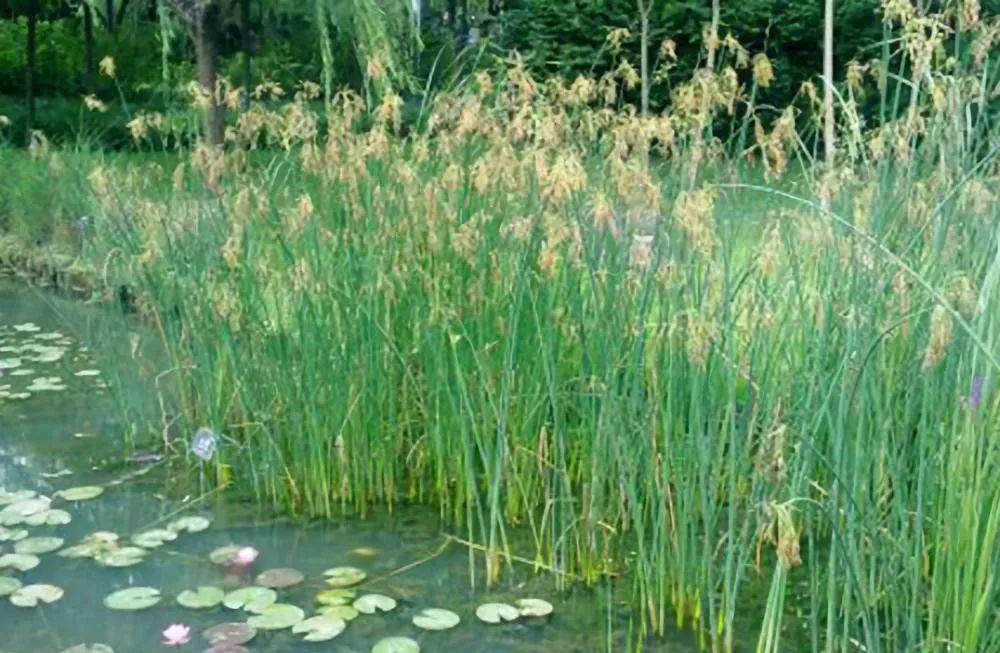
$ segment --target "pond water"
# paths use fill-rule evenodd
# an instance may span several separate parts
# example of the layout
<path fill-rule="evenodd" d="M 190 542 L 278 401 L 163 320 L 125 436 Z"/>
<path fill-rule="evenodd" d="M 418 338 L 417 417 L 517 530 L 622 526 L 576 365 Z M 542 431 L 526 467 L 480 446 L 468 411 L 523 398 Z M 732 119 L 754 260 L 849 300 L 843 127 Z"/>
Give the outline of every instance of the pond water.
<path fill-rule="evenodd" d="M 360 520 L 306 521 L 276 517 L 217 493 L 200 495 L 196 478 L 170 476 L 167 464 L 150 456 L 125 460 L 122 435 L 131 416 L 156 409 L 156 393 L 138 372 L 144 362 L 136 334 L 122 318 L 61 301 L 0 279 L 0 525 L 0 565 L 9 564 L 0 570 L 0 606 L 0 653 L 84 653 L 81 644 L 103 643 L 118 653 L 160 651 L 163 630 L 176 623 L 190 627 L 190 641 L 176 650 L 210 651 L 202 632 L 213 625 L 251 620 L 255 614 L 222 606 L 200 609 L 181 608 L 176 599 L 182 591 L 210 585 L 227 592 L 254 584 L 258 572 L 288 567 L 302 572 L 304 581 L 277 591 L 278 602 L 301 607 L 308 617 L 317 613 L 317 593 L 328 588 L 323 571 L 347 565 L 366 572 L 365 580 L 353 588 L 358 596 L 374 592 L 396 599 L 394 610 L 350 619 L 341 635 L 322 643 L 306 642 L 290 629 L 262 630 L 242 647 L 215 647 L 213 651 L 368 653 L 382 637 L 411 637 L 423 651 L 482 653 L 547 651 L 570 652 L 620 651 L 626 648 L 629 606 L 607 590 L 578 587 L 559 593 L 551 576 L 535 575 L 527 565 L 506 573 L 499 587 L 472 589 L 468 548 L 450 541 L 434 516 L 416 509 Z M 211 525 L 199 532 L 183 532 L 135 560 L 112 553 L 133 545 L 130 538 L 185 516 L 206 517 Z M 525 598 L 542 598 L 555 606 L 553 614 L 489 626 L 476 619 L 476 607 L 486 602 L 513 602 Z M 112 593 L 131 586 L 157 589 L 161 600 L 145 610 L 110 610 L 103 601 Z M 31 607 L 14 606 L 10 592 L 17 585 L 51 584 L 64 592 L 56 601 Z M 420 630 L 411 619 L 424 608 L 447 608 L 461 617 L 459 625 L 444 631 Z M 213 564 L 209 553 L 228 545 L 253 546 L 260 555 L 246 568 Z M 91 549 L 90 557 L 70 558 L 59 554 L 99 530 L 117 533 L 120 544 Z M 698 650 L 688 633 L 651 641 L 645 651 L 686 653 Z M 98 496 L 74 502 L 56 494 L 62 489 L 97 486 L 104 491 Z M 9 493 L 22 490 L 36 493 L 43 501 L 18 501 Z M 37 553 L 37 565 L 21 572 L 11 566 L 31 566 L 30 550 L 51 548 L 56 550 Z M 115 369 L 102 369 L 98 361 L 120 360 Z M 23 521 L 51 521 L 31 526 Z"/>

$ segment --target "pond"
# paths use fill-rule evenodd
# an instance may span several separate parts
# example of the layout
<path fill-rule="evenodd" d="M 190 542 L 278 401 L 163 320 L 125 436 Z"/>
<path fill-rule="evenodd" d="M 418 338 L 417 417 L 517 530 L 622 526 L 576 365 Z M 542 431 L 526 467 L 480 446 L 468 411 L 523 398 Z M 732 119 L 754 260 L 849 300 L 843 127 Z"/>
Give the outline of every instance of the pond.
<path fill-rule="evenodd" d="M 177 623 L 189 628 L 170 631 L 183 651 L 318 651 L 366 653 L 385 637 L 406 637 L 425 651 L 488 652 L 584 652 L 625 650 L 629 636 L 629 602 L 607 588 L 556 590 L 555 579 L 521 564 L 505 574 L 498 587 L 482 587 L 480 558 L 470 562 L 470 549 L 453 540 L 434 515 L 415 508 L 361 520 L 307 521 L 272 515 L 218 493 L 200 494 L 197 478 L 170 476 L 166 462 L 154 455 L 125 456 L 122 437 L 131 416 L 156 411 L 158 396 L 138 372 L 145 363 L 137 332 L 123 319 L 0 280 L 0 567 L 0 653 L 143 652 L 163 647 L 163 631 Z M 304 640 L 309 633 L 268 627 L 318 614 L 320 591 L 350 588 L 322 595 L 336 617 L 311 623 L 344 631 L 323 644 Z M 254 637 L 243 644 L 213 645 L 202 633 L 215 625 L 250 622 L 259 626 Z M 534 597 L 544 602 L 522 604 L 515 620 L 490 626 L 477 618 L 477 608 L 487 602 L 512 604 Z M 646 651 L 680 653 L 698 650 L 690 634 L 679 633 L 647 643 Z M 149 588 L 146 595 L 115 594 L 132 610 L 110 609 L 108 596 L 126 588 Z M 192 599 L 213 607 L 182 608 L 177 597 L 200 587 L 211 587 Z M 447 612 L 419 620 L 425 608 L 446 609 L 459 617 L 459 624 L 441 631 L 420 626 L 448 627 L 453 619 Z M 238 608 L 248 593 L 232 594 L 236 589 L 262 585 L 279 587 L 252 592 L 249 610 Z M 251 547 L 259 554 L 242 559 L 221 547 Z M 406 639 L 397 648 L 382 644 L 385 652 L 416 651 Z M 553 613 L 531 617 L 532 611 L 549 603 Z M 97 361 L 117 360 L 116 369 L 103 369 Z M 474 589 L 470 569 L 474 565 L 479 586 Z M 223 593 L 233 608 L 217 605 Z M 269 607 L 274 602 L 302 610 Z M 42 585 L 35 593 L 24 588 Z"/>

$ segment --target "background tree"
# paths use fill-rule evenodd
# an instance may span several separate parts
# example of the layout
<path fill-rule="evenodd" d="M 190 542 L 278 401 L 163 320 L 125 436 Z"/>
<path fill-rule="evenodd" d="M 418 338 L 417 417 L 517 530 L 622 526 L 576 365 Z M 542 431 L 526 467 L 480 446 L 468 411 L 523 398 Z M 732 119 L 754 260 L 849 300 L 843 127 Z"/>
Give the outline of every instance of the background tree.
<path fill-rule="evenodd" d="M 170 0 L 172 7 L 186 24 L 195 44 L 197 62 L 198 82 L 201 88 L 205 114 L 204 125 L 206 142 L 214 147 L 223 144 L 225 125 L 225 105 L 218 90 L 220 41 L 222 36 L 222 16 L 224 11 L 228 9 L 232 0 Z"/>

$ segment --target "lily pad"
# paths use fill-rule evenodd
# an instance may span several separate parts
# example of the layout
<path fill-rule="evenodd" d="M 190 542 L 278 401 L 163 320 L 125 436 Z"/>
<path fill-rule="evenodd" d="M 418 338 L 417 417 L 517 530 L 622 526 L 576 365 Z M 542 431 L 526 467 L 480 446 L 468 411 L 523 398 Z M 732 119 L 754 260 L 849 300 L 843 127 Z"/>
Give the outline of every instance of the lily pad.
<path fill-rule="evenodd" d="M 209 555 L 210 561 L 216 564 L 223 565 L 229 564 L 234 558 L 241 547 L 237 545 L 227 545 L 214 549 Z"/>
<path fill-rule="evenodd" d="M 221 643 L 209 647 L 201 653 L 252 653 L 249 649 L 237 644 Z"/>
<path fill-rule="evenodd" d="M 104 605 L 110 609 L 130 611 L 141 610 L 149 608 L 157 604 L 161 598 L 159 590 L 151 587 L 143 587 L 132 587 L 116 591 L 106 597 L 103 601 Z"/>
<path fill-rule="evenodd" d="M 262 587 L 252 586 L 239 589 L 226 594 L 223 601 L 224 606 L 231 609 L 242 609 L 251 612 L 260 613 L 263 609 L 268 607 L 275 603 L 277 599 L 277 594 L 273 589 Z"/>
<path fill-rule="evenodd" d="M 49 553 L 58 549 L 64 544 L 64 539 L 57 537 L 31 537 L 17 542 L 14 546 L 14 551 L 19 554 L 31 554 L 36 555 Z"/>
<path fill-rule="evenodd" d="M 184 607 L 192 609 L 202 609 L 215 607 L 221 603 L 225 597 L 225 593 L 222 589 L 211 586 L 201 586 L 194 590 L 186 590 L 180 593 L 177 598 L 177 603 Z"/>
<path fill-rule="evenodd" d="M 407 637 L 388 637 L 379 641 L 373 646 L 372 653 L 419 653 L 420 647 L 416 641 Z"/>
<path fill-rule="evenodd" d="M 328 615 L 321 615 L 309 618 L 299 622 L 292 627 L 292 632 L 297 634 L 306 633 L 304 640 L 313 642 L 326 641 L 330 640 L 343 632 L 347 626 L 346 621 L 337 617 Z"/>
<path fill-rule="evenodd" d="M 357 599 L 353 604 L 353 607 L 362 613 L 369 614 L 374 614 L 378 611 L 387 612 L 393 610 L 397 604 L 396 600 L 388 596 L 377 594 L 366 594 Z"/>
<path fill-rule="evenodd" d="M 58 556 L 69 558 L 99 557 L 110 555 L 119 549 L 117 542 L 119 537 L 116 533 L 105 531 L 98 531 L 87 536 L 79 543 L 59 551 Z M 125 555 L 130 555 L 136 551 L 129 550 Z M 141 561 L 141 555 L 138 560 Z"/>
<path fill-rule="evenodd" d="M 206 530 L 210 524 L 210 520 L 202 516 L 185 516 L 169 522 L 165 527 L 168 530 L 178 533 L 182 532 L 195 533 Z"/>
<path fill-rule="evenodd" d="M 12 568 L 22 572 L 25 572 L 38 566 L 40 560 L 36 555 L 15 553 L 13 554 L 7 554 L 0 556 L 0 569 L 7 568 Z"/>
<path fill-rule="evenodd" d="M 5 596 L 13 593 L 22 587 L 21 581 L 16 578 L 8 576 L 0 576 L 0 596 Z"/>
<path fill-rule="evenodd" d="M 295 569 L 289 568 L 276 568 L 261 572 L 256 578 L 256 583 L 261 586 L 278 589 L 290 587 L 302 582 L 305 578 L 303 573 Z"/>
<path fill-rule="evenodd" d="M 133 535 L 131 539 L 135 545 L 145 548 L 158 548 L 168 541 L 174 541 L 177 537 L 177 533 L 171 530 L 165 529 L 154 529 Z"/>
<path fill-rule="evenodd" d="M 275 603 L 266 607 L 256 615 L 248 619 L 246 623 L 255 628 L 267 630 L 277 630 L 292 627 L 305 619 L 305 612 L 295 605 Z"/>
<path fill-rule="evenodd" d="M 7 526 L 14 526 L 25 522 L 28 517 L 47 510 L 50 502 L 47 498 L 31 498 L 11 503 L 5 506 L 0 512 L 0 525 Z"/>
<path fill-rule="evenodd" d="M 541 617 L 546 616 L 552 613 L 554 608 L 551 603 L 541 599 L 530 598 L 515 600 L 515 604 L 518 608 L 521 616 L 530 617 Z"/>
<path fill-rule="evenodd" d="M 244 623 L 236 622 L 217 624 L 207 629 L 202 633 L 203 637 L 212 644 L 219 645 L 223 644 L 238 645 L 246 643 L 253 639 L 257 633 L 257 629 Z"/>
<path fill-rule="evenodd" d="M 334 587 L 347 587 L 355 585 L 363 581 L 367 576 L 366 572 L 354 567 L 344 566 L 346 567 L 338 567 L 329 569 L 324 572 L 327 584 Z"/>
<path fill-rule="evenodd" d="M 135 565 L 141 563 L 147 553 L 147 550 L 139 547 L 131 547 L 130 546 L 101 551 L 95 555 L 94 559 L 101 565 L 109 567 L 126 567 Z"/>
<path fill-rule="evenodd" d="M 348 604 L 353 600 L 356 595 L 355 591 L 351 589 L 341 588 L 324 590 L 317 593 L 316 598 L 317 602 L 326 605 L 335 606 Z"/>
<path fill-rule="evenodd" d="M 493 624 L 516 620 L 520 615 L 518 609 L 508 604 L 500 603 L 488 603 L 479 606 L 476 610 L 476 615 L 482 622 Z"/>
<path fill-rule="evenodd" d="M 460 617 L 455 613 L 448 610 L 436 608 L 428 608 L 422 610 L 412 618 L 413 624 L 422 629 L 435 631 L 446 630 L 454 627 L 460 623 Z"/>
<path fill-rule="evenodd" d="M 335 617 L 339 618 L 345 621 L 351 621 L 359 616 L 359 612 L 353 607 L 349 605 L 325 605 L 320 607 L 317 611 L 319 615 Z"/>
<path fill-rule="evenodd" d="M 27 500 L 35 497 L 38 494 L 32 490 L 23 490 L 7 491 L 0 488 L 0 505 L 4 506 Z"/>
<path fill-rule="evenodd" d="M 23 523 L 29 525 L 35 526 L 46 525 L 63 525 L 71 523 L 71 515 L 64 510 L 58 509 L 48 509 L 29 516 L 25 517 Z"/>
<path fill-rule="evenodd" d="M 8 541 L 12 541 L 16 542 L 25 538 L 28 536 L 28 531 L 24 529 L 12 529 L 0 526 L 0 542 Z"/>
<path fill-rule="evenodd" d="M 63 391 L 68 388 L 62 381 L 61 377 L 40 377 L 34 379 L 30 385 L 25 389 L 31 392 L 48 391 Z M 41 362 L 53 362 L 46 360 L 43 361 L 41 357 L 36 357 L 34 360 Z"/>
<path fill-rule="evenodd" d="M 98 497 L 104 492 L 104 488 L 99 486 L 80 486 L 58 491 L 56 495 L 68 501 L 82 501 L 92 499 Z"/>
<path fill-rule="evenodd" d="M 14 605 L 21 607 L 36 607 L 40 601 L 47 604 L 52 603 L 60 599 L 64 594 L 64 590 L 60 587 L 48 584 L 33 584 L 24 586 L 19 589 L 10 595 L 10 602 Z"/>
<path fill-rule="evenodd" d="M 93 644 L 79 644 L 66 649 L 59 653 L 114 653 L 114 650 L 108 645 L 101 643 L 95 643 Z"/>

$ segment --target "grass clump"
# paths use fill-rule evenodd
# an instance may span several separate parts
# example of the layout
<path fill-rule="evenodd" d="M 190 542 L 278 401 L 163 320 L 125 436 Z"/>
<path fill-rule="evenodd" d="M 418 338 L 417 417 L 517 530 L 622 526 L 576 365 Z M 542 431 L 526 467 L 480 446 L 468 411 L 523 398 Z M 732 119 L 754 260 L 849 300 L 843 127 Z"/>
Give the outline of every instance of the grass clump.
<path fill-rule="evenodd" d="M 995 381 L 1000 353 L 996 128 L 976 109 L 994 79 L 985 59 L 947 73 L 923 69 L 897 119 L 865 133 L 848 98 L 841 100 L 841 161 L 835 169 L 818 168 L 791 108 L 769 125 L 749 117 L 744 135 L 763 172 L 749 171 L 711 135 L 712 116 L 748 99 L 732 68 L 703 72 L 676 88 L 673 111 L 647 118 L 615 108 L 616 89 L 629 83 L 627 68 L 600 80 L 539 83 L 515 63 L 503 77 L 481 74 L 460 94 L 439 96 L 427 108 L 427 131 L 402 133 L 398 98 L 390 94 L 369 111 L 355 94 L 341 93 L 322 118 L 307 108 L 319 89 L 309 84 L 279 110 L 255 106 L 240 116 L 225 151 L 199 146 L 169 166 L 156 160 L 126 169 L 101 163 L 84 172 L 93 230 L 84 251 L 136 285 L 138 306 L 157 326 L 171 357 L 184 425 L 214 424 L 240 445 L 220 448 L 218 461 L 262 501 L 307 514 L 365 513 L 374 503 L 430 502 L 486 551 L 485 582 L 495 581 L 510 558 L 511 528 L 529 533 L 539 564 L 594 581 L 610 573 L 630 579 L 643 631 L 664 632 L 669 621 L 696 626 L 714 651 L 733 650 L 737 626 L 759 635 L 757 651 L 780 651 L 794 613 L 813 651 L 996 650 L 1000 628 L 994 570 L 1000 562 L 1000 492 Z M 769 574 L 772 583 L 762 611 L 744 605 L 747 589 Z M 156 125 L 139 120 L 132 132 L 142 141 Z"/>

